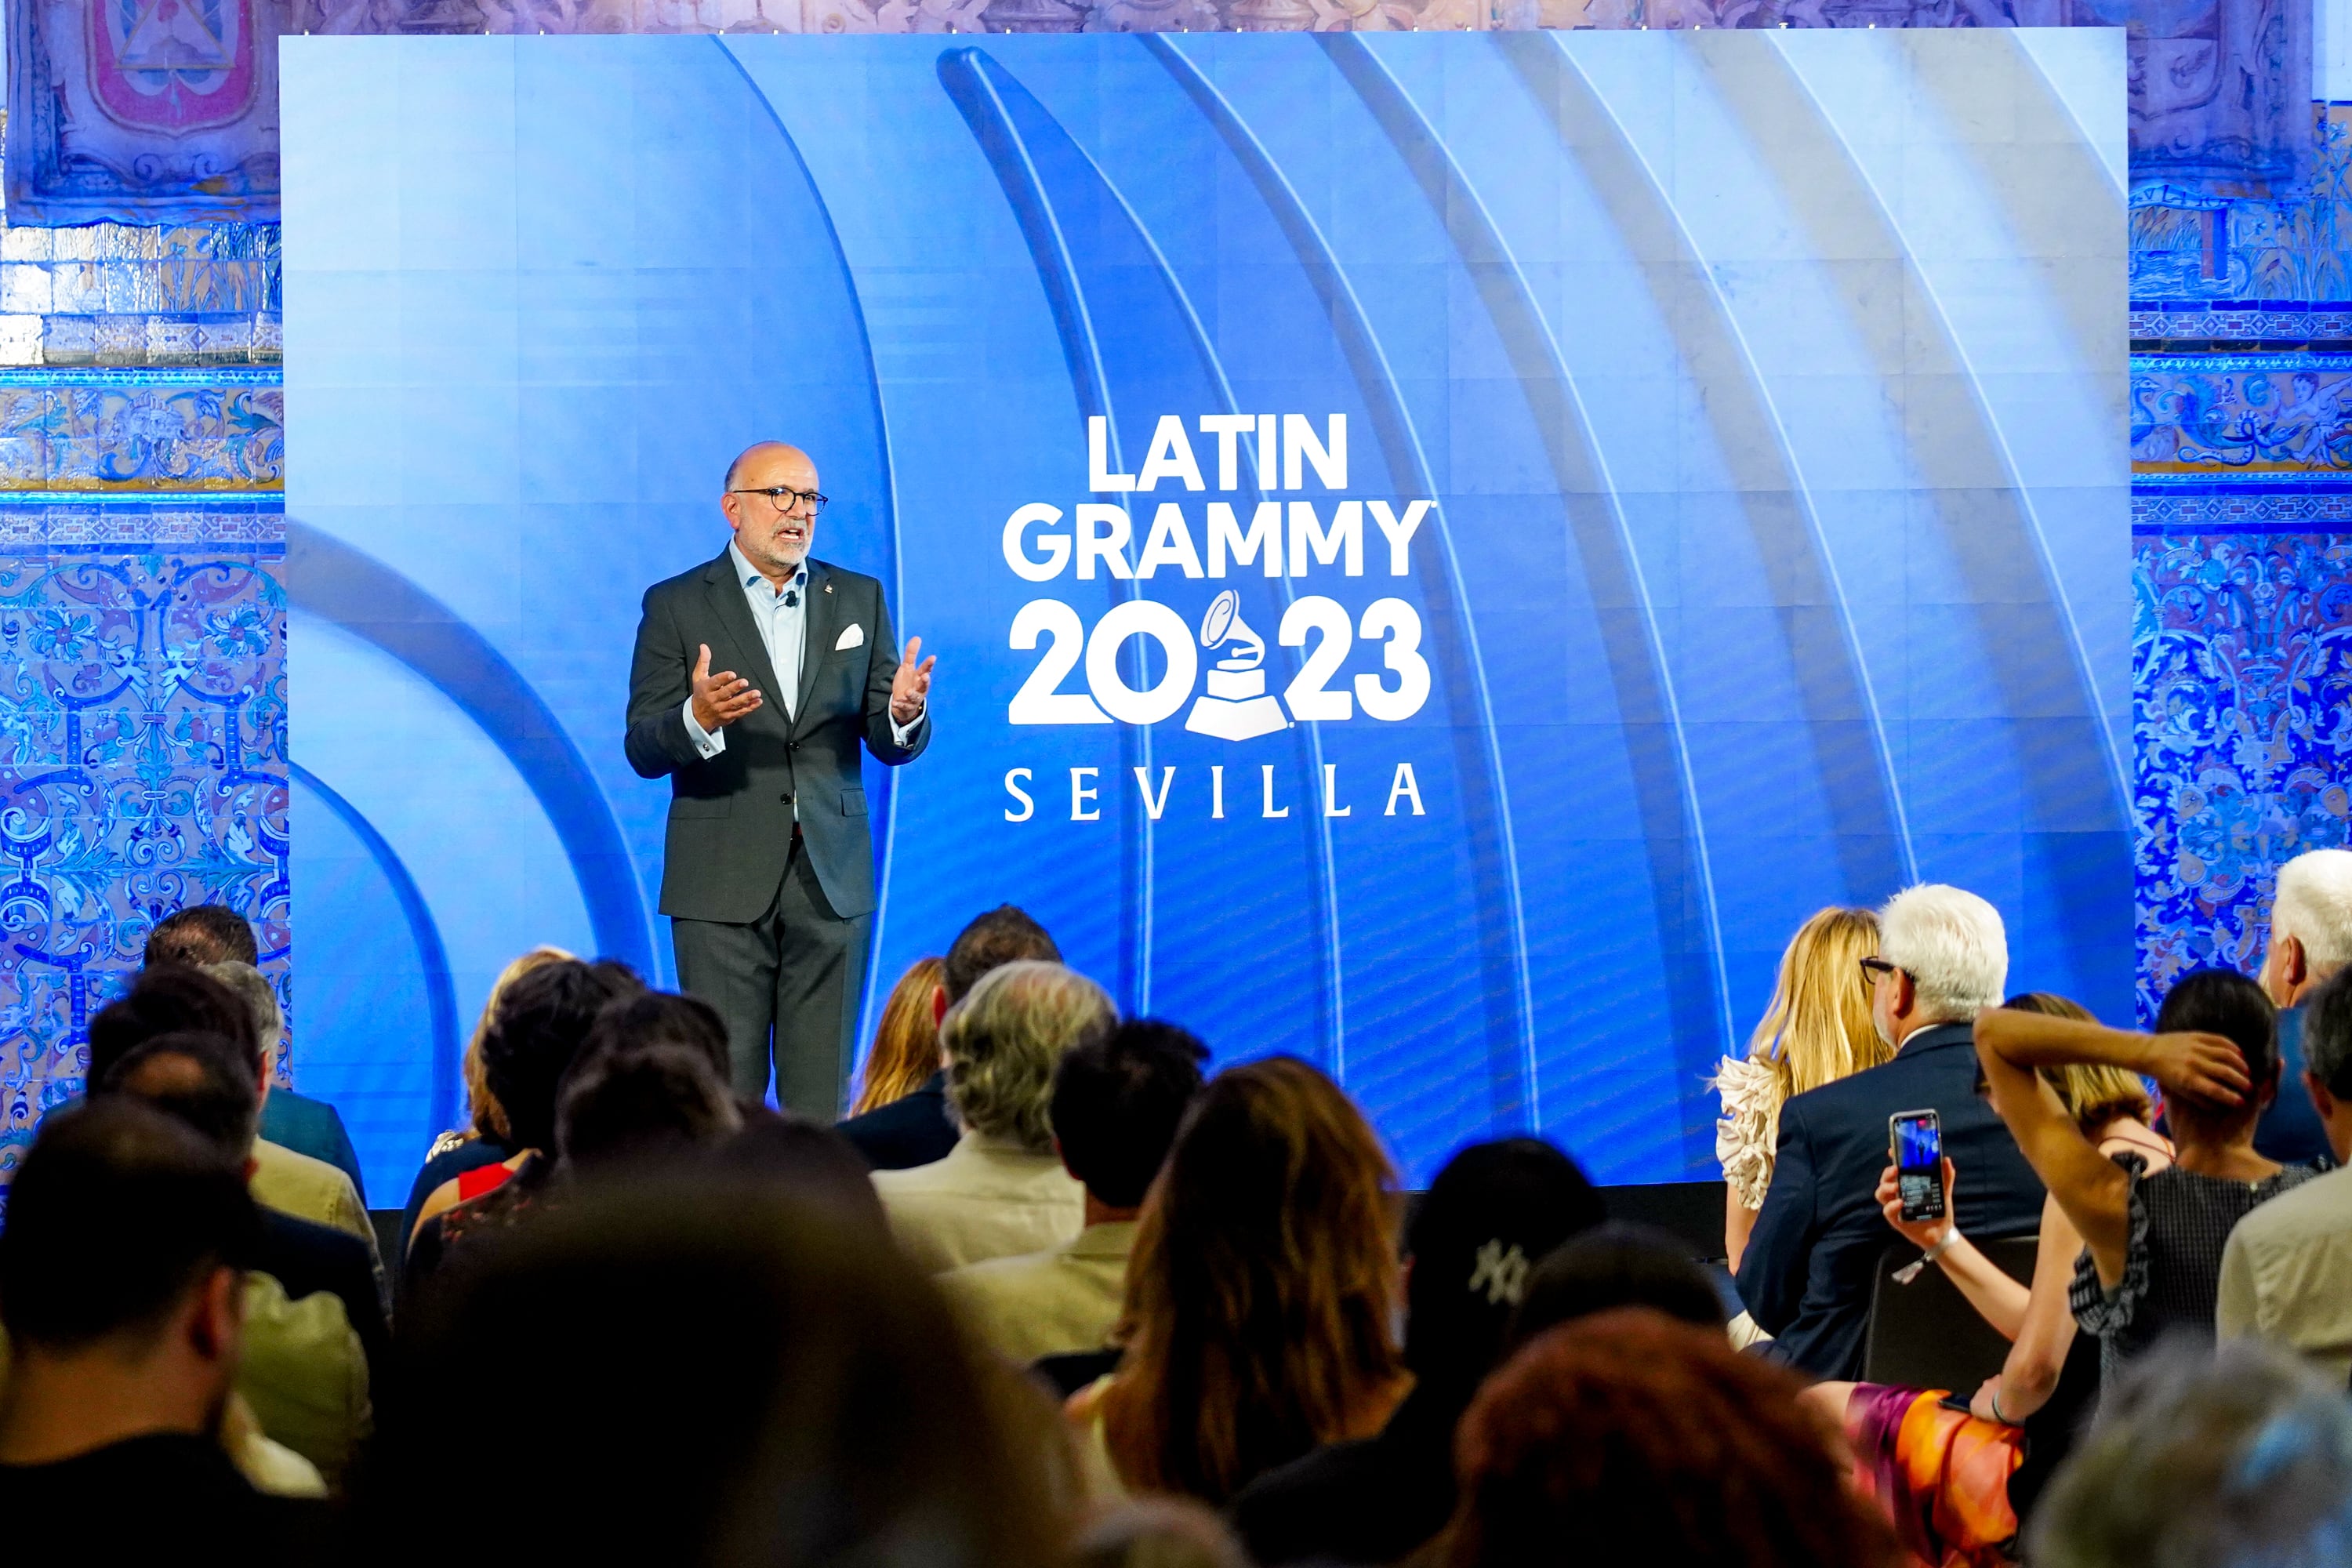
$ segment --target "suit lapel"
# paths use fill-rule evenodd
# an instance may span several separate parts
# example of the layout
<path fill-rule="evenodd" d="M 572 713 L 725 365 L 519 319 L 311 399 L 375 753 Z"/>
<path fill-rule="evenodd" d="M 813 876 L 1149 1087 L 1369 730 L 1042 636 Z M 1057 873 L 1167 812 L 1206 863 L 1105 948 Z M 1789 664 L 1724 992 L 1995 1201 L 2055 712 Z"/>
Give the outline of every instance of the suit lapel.
<path fill-rule="evenodd" d="M 770 703 L 781 704 L 781 685 L 751 616 L 741 584 L 735 579 L 732 555 L 724 550 L 704 576 L 711 608 L 731 647 L 732 658 L 722 660 L 722 648 L 713 647 L 714 669 L 730 668 L 751 679 Z"/>
<path fill-rule="evenodd" d="M 820 662 L 831 654 L 840 624 L 839 598 L 829 567 L 811 558 L 807 563 L 807 605 L 803 619 L 804 640 L 801 663 L 799 689 L 793 707 L 793 729 L 798 731 L 809 717 Z"/>

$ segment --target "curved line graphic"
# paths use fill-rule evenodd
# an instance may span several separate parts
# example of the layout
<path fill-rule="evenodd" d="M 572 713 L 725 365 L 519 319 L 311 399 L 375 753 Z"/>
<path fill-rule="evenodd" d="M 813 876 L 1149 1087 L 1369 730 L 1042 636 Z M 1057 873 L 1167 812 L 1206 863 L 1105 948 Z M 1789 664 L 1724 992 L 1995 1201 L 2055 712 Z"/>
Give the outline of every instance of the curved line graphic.
<path fill-rule="evenodd" d="M 1420 437 L 1397 390 L 1394 374 L 1357 295 L 1308 210 L 1291 184 L 1227 100 L 1192 60 L 1159 34 L 1145 34 L 1141 42 L 1202 112 L 1235 158 L 1289 242 L 1302 270 L 1326 306 L 1390 458 L 1391 471 L 1410 476 L 1416 489 L 1433 499 L 1438 495 Z M 1507 952 L 1528 1126 L 1541 1127 L 1541 1095 L 1534 1032 L 1535 1016 L 1523 896 L 1508 795 L 1484 662 L 1448 519 L 1440 505 L 1432 510 L 1444 567 L 1443 594 L 1431 594 L 1432 607 L 1448 604 L 1460 620 L 1462 643 L 1471 668 L 1467 704 L 1477 716 L 1479 756 L 1495 799 L 1498 852 L 1509 933 Z"/>
<path fill-rule="evenodd" d="M 1654 707 L 1662 711 L 1692 849 L 1708 948 L 1707 965 L 1720 1047 L 1727 1053 L 1735 1043 L 1719 913 L 1697 788 L 1653 596 L 1606 459 L 1594 439 L 1582 394 L 1528 287 L 1523 271 L 1475 190 L 1389 68 L 1355 35 L 1316 35 L 1318 42 L 1390 139 L 1453 244 L 1527 390 L 1549 382 L 1565 393 L 1580 460 L 1598 482 L 1617 559 L 1590 549 L 1582 529 L 1570 528 L 1596 576 L 1622 575 L 1640 616 L 1646 669 L 1622 668 L 1616 638 L 1609 639 L 1621 703 L 1635 710 Z M 1555 434 L 1559 426 L 1529 400 L 1564 499 L 1574 492 L 1570 452 Z"/>
<path fill-rule="evenodd" d="M 1123 447 L 1098 339 L 1076 263 L 1042 174 L 988 69 L 994 62 L 980 48 L 966 47 L 943 51 L 935 67 L 941 84 L 968 123 L 1003 189 L 1037 265 L 1057 325 L 1082 416 L 1105 418 L 1108 457 L 1115 468 L 1124 471 Z M 1154 823 L 1129 807 L 1121 819 L 1134 827 L 1138 850 L 1133 914 L 1127 925 L 1139 933 L 1129 989 L 1138 1013 L 1150 1010 L 1153 927 Z M 1124 758 L 1139 755 L 1148 772 L 1153 756 L 1150 726 L 1121 725 L 1118 733 Z M 1139 599 L 1141 590 L 1132 580 L 1111 579 L 1127 601 Z M 1134 650 L 1132 672 L 1141 684 L 1140 648 Z"/>
<path fill-rule="evenodd" d="M 315 794 L 362 843 L 383 874 L 406 922 L 421 960 L 431 1029 L 431 1111 L 437 1127 L 456 1126 L 460 1068 L 457 1005 L 446 949 L 421 889 L 393 847 L 354 806 L 301 765 L 289 761 L 289 779 Z"/>
<path fill-rule="evenodd" d="M 826 242 L 839 267 L 845 291 L 849 300 L 866 374 L 881 449 L 891 599 L 903 615 L 905 605 L 900 511 L 883 388 L 874 357 L 865 307 L 832 214 L 799 146 L 776 107 L 724 37 L 713 37 L 751 92 L 765 109 L 823 220 Z M 883 944 L 888 908 L 887 893 L 894 867 L 900 770 L 885 767 L 880 775 L 882 860 L 877 878 L 877 892 L 866 953 L 866 973 L 861 986 L 856 1039 L 869 1042 L 877 1025 L 877 992 L 882 983 L 877 957 Z M 905 628 L 896 627 L 902 639 Z"/>
<path fill-rule="evenodd" d="M 1811 552 L 1835 609 L 1851 679 L 1867 720 L 1881 790 L 1899 848 L 1901 870 L 1906 885 L 1920 881 L 1915 847 L 1880 702 L 1853 624 L 1850 599 L 1779 405 L 1717 274 L 1706 262 L 1682 213 L 1675 205 L 1664 183 L 1567 45 L 1556 36 L 1500 35 L 1495 43 L 1533 93 L 1539 85 L 1572 86 L 1615 135 L 1617 149 L 1639 172 L 1656 214 L 1670 225 L 1682 263 L 1705 282 L 1715 317 L 1739 355 L 1757 405 L 1770 426 L 1790 493 L 1803 519 Z M 1555 68 L 1545 83 L 1537 82 L 1535 51 L 1540 49 Z M 1555 121 L 1564 155 L 1574 156 L 1562 126 Z"/>
<path fill-rule="evenodd" d="M 1851 172 L 1869 195 L 1885 232 L 1896 241 L 1906 270 L 1916 280 L 1933 312 L 1941 339 L 1964 374 L 1971 404 L 1997 451 L 2006 478 L 2027 525 L 2048 598 L 2060 619 L 2089 719 L 2107 766 L 2118 812 L 2127 819 L 2132 794 L 2131 769 L 2105 716 L 2077 620 L 2053 557 L 2036 499 L 2023 483 L 2008 437 L 1985 399 L 1978 373 L 1932 280 L 1919 262 L 1895 210 L 1804 75 L 1786 55 L 1786 46 L 1775 38 L 1772 43 L 1786 72 L 1804 96 L 1818 121 L 1836 142 Z"/>
<path fill-rule="evenodd" d="M 655 970 L 648 921 L 631 859 L 604 793 L 561 723 L 525 679 L 478 631 L 403 574 L 289 515 L 286 519 L 286 589 L 291 605 L 329 620 L 398 660 L 451 699 L 507 756 L 544 809 L 578 882 L 601 955 L 624 960 L 645 973 Z"/>
<path fill-rule="evenodd" d="M 1155 265 L 1160 280 L 1180 310 L 1195 351 L 1225 412 L 1240 412 L 1227 375 L 1189 293 L 1160 246 L 1114 181 L 1072 136 L 1071 145 L 1129 222 Z M 1318 867 L 1324 967 L 1330 1003 L 1333 1076 L 1344 1084 L 1347 1068 L 1345 994 L 1336 858 L 1328 817 L 1312 816 Z M 1318 723 L 1298 725 L 1295 733 L 1307 752 L 1311 779 L 1320 779 L 1325 754 Z M 970 48 L 958 53 L 974 63 L 975 73 L 995 69 L 1020 86 L 1017 75 L 981 49 Z M 1278 594 L 1286 609 L 1299 596 L 1293 578 L 1276 579 Z M 1083 297 L 1084 289 L 1074 272 L 1066 284 L 1074 296 Z M 1001 132 L 1017 142 L 1021 132 L 1007 121 Z M 1246 493 L 1264 499 L 1264 487 L 1254 479 Z M 1153 934 L 1146 908 L 1145 944 L 1149 953 Z M 1147 982 L 1138 1010 L 1148 1010 L 1148 963 Z M 1034 106 L 1050 120 L 1052 114 L 1040 103 Z M 1117 427 L 1115 416 L 1109 428 L 1115 443 Z"/>

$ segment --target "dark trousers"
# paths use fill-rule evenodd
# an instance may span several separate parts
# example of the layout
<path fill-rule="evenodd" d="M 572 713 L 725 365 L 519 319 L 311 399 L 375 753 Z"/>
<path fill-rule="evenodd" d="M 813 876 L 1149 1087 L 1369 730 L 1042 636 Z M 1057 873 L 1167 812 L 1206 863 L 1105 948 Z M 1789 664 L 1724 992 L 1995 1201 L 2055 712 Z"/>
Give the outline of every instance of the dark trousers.
<path fill-rule="evenodd" d="M 741 924 L 673 919 L 673 944 L 680 988 L 715 1006 L 727 1026 L 734 1093 L 754 1103 L 766 1096 L 772 1053 L 778 1100 L 783 1107 L 829 1125 L 839 1117 L 850 1062 L 870 916 L 844 920 L 835 914 L 800 843 L 796 840 L 775 900 L 760 920 Z"/>

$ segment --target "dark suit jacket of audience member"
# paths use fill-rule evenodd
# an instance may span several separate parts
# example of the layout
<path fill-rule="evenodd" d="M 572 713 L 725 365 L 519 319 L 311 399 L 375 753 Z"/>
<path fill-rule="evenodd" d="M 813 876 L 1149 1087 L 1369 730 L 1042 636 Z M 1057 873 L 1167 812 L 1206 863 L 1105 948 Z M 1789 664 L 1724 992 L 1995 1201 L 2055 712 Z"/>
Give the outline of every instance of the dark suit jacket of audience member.
<path fill-rule="evenodd" d="M 356 1153 L 338 1111 L 331 1104 L 281 1088 L 273 1088 L 263 1107 L 259 1135 L 264 1140 L 336 1166 L 350 1176 L 363 1205 L 365 1201 L 364 1179 Z"/>
<path fill-rule="evenodd" d="M 944 1071 L 934 1073 L 920 1088 L 902 1099 L 837 1124 L 837 1129 L 864 1156 L 873 1170 L 898 1170 L 929 1164 L 945 1158 L 961 1137 L 948 1112 Z"/>
<path fill-rule="evenodd" d="M 52 1464 L 0 1467 L 0 1519 L 5 1517 L 8 1562 L 28 1565 L 66 1563 L 85 1565 L 226 1563 L 254 1568 L 334 1562 L 332 1520 L 325 1502 L 263 1497 L 235 1469 L 219 1443 L 206 1436 L 148 1432 Z"/>
<path fill-rule="evenodd" d="M 289 1300 L 328 1290 L 342 1300 L 350 1323 L 359 1337 L 369 1367 L 371 1390 L 383 1389 L 382 1376 L 387 1364 L 388 1331 L 368 1250 L 362 1241 L 343 1232 L 260 1206 L 263 1236 L 256 1268 L 278 1279 Z"/>
<path fill-rule="evenodd" d="M 1875 1261 L 1896 1237 L 1874 1194 L 1889 1159 L 1889 1116 L 1931 1107 L 1940 1117 L 1945 1153 L 1956 1165 L 1956 1217 L 1962 1232 L 1979 1239 L 2035 1233 L 2045 1192 L 2002 1122 L 1975 1090 L 1978 1066 L 1968 1023 L 1933 1026 L 1912 1034 L 1891 1062 L 1791 1098 L 1781 1109 L 1774 1173 L 1737 1278 L 1740 1294 L 1755 1321 L 1777 1339 L 1770 1353 L 1823 1379 L 1859 1378 Z"/>
<path fill-rule="evenodd" d="M 1323 1447 L 1257 1478 L 1229 1504 L 1230 1519 L 1255 1563 L 1268 1568 L 1301 1563 L 1386 1563 L 1403 1561 L 1442 1529 L 1454 1510 L 1453 1444 L 1455 1426 L 1469 1397 L 1416 1387 L 1375 1437 Z"/>
<path fill-rule="evenodd" d="M 2283 1164 L 2316 1163 L 2324 1169 L 2334 1166 L 2333 1151 L 2303 1080 L 2306 1066 L 2302 1047 L 2304 1010 L 2296 1006 L 2278 1013 L 2278 1041 L 2281 1067 L 2278 1090 L 2273 1104 L 2261 1117 L 2255 1137 L 2255 1150 L 2265 1158 Z"/>

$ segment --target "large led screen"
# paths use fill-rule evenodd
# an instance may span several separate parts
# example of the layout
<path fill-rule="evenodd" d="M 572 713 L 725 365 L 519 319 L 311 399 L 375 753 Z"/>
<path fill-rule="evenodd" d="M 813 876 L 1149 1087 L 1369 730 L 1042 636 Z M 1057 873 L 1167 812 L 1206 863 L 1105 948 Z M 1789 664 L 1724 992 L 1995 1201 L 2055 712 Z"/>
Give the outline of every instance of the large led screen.
<path fill-rule="evenodd" d="M 882 579 L 898 625 L 940 657 L 929 752 L 868 782 L 882 892 L 862 1003 L 869 1025 L 896 974 L 989 905 L 1020 902 L 1127 1008 L 1188 1023 L 1227 1061 L 1282 1050 L 1324 1064 L 1370 1110 L 1413 1181 L 1473 1136 L 1538 1126 L 1613 1182 L 1709 1173 L 1715 1059 L 1745 1045 L 1789 932 L 1812 910 L 1948 879 L 1990 898 L 2009 923 L 2012 985 L 2063 992 L 2118 1018 L 2130 1002 L 2123 35 L 2012 30 L 1464 35 L 288 39 L 283 65 L 297 1079 L 343 1106 L 376 1188 L 403 1188 L 428 1138 L 459 1116 L 465 1038 L 499 965 L 538 942 L 673 973 L 657 891 L 667 786 L 635 777 L 621 751 L 627 667 L 642 591 L 719 552 L 721 475 L 747 442 L 780 437 L 812 453 L 829 497 L 815 553 Z"/>

